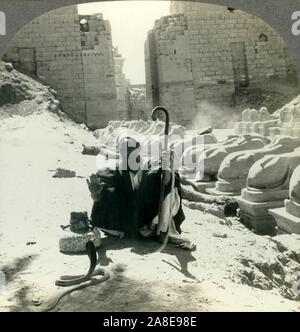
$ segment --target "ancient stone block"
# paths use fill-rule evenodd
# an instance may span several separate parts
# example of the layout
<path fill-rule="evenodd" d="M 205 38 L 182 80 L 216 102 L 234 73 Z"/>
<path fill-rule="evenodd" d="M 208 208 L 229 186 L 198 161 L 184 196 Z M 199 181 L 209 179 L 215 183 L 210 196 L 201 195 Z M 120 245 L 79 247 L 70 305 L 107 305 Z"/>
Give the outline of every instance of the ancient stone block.
<path fill-rule="evenodd" d="M 103 20 L 102 16 L 97 14 L 84 16 L 90 22 L 90 31 L 81 32 L 79 20 L 83 17 L 78 15 L 77 6 L 71 6 L 58 9 L 45 14 L 37 18 L 30 24 L 17 33 L 6 51 L 6 56 L 16 67 L 33 76 L 37 76 L 46 84 L 57 90 L 65 113 L 78 122 L 85 122 L 89 117 L 89 109 L 93 112 L 93 122 L 101 127 L 106 125 L 112 112 L 118 114 L 118 110 L 113 108 L 116 103 L 116 87 L 114 63 L 109 22 Z M 87 99 L 92 99 L 97 104 L 97 111 L 87 105 Z M 109 94 L 111 98 L 103 98 L 103 94 Z"/>

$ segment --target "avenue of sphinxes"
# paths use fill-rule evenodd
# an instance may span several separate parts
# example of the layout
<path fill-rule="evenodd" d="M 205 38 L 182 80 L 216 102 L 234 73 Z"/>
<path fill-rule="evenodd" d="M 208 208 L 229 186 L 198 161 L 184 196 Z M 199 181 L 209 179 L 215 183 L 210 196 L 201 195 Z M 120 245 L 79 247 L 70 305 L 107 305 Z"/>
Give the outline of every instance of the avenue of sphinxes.
<path fill-rule="evenodd" d="M 156 17 L 140 42 L 142 71 L 135 58 L 129 59 L 129 48 L 137 56 L 138 42 L 128 43 L 128 35 L 124 36 L 125 48 L 115 40 L 117 27 L 123 33 L 136 18 L 128 19 L 122 30 L 107 12 L 85 10 L 76 6 L 55 9 L 36 18 L 20 30 L 10 42 L 0 63 L 0 167 L 1 171 L 0 184 L 0 311 L 62 311 L 135 312 L 251 310 L 299 311 L 300 286 L 300 92 L 294 59 L 282 37 L 267 23 L 249 13 L 229 7 L 175 1 L 171 3 L 169 12 Z M 130 62 L 137 73 L 144 73 L 143 81 L 128 70 Z M 155 13 L 136 10 L 142 20 Z M 2 282 L 6 277 L 8 289 L 2 298 Z M 141 31 L 138 24 L 134 29 L 134 35 Z M 132 160 L 136 169 L 128 167 Z M 120 11 L 123 20 L 126 12 Z M 84 270 L 89 260 L 89 270 Z"/>
<path fill-rule="evenodd" d="M 211 197 L 229 197 L 238 204 L 236 214 L 244 224 L 259 234 L 294 233 L 300 234 L 299 206 L 296 199 L 299 195 L 299 172 L 297 168 L 300 164 L 300 98 L 298 97 L 271 115 L 264 106 L 261 110 L 247 109 L 242 113 L 242 121 L 236 124 L 236 137 L 230 137 L 221 144 L 216 144 L 207 148 L 201 154 L 199 160 L 204 164 L 204 171 L 201 179 L 196 173 L 195 180 L 190 181 L 194 187 Z M 294 213 L 287 212 L 292 205 Z"/>
<path fill-rule="evenodd" d="M 296 97 L 288 104 L 271 114 L 265 106 L 258 110 L 252 109 L 243 110 L 241 122 L 236 124 L 234 133 L 220 140 L 216 138 L 213 128 L 200 129 L 188 137 L 186 127 L 170 123 L 169 145 L 176 151 L 176 162 L 183 184 L 183 194 L 189 203 L 197 203 L 198 208 L 209 202 L 221 202 L 225 200 L 224 212 L 230 204 L 236 203 L 233 214 L 239 218 L 241 222 L 258 234 L 274 234 L 292 231 L 300 234 L 300 221 L 298 212 L 299 208 L 297 198 L 300 194 L 297 179 L 300 171 L 296 169 L 300 164 L 300 97 Z M 114 148 L 116 138 L 119 132 L 125 129 L 135 132 L 143 138 L 144 156 L 150 148 L 155 149 L 156 144 L 162 146 L 164 130 L 164 124 L 160 121 L 151 124 L 145 121 L 111 121 L 107 128 L 95 131 L 95 135 L 102 144 L 98 151 L 103 157 L 104 165 L 115 155 Z M 286 212 L 291 206 L 294 213 Z M 284 217 L 279 218 L 279 214 L 284 212 Z"/>

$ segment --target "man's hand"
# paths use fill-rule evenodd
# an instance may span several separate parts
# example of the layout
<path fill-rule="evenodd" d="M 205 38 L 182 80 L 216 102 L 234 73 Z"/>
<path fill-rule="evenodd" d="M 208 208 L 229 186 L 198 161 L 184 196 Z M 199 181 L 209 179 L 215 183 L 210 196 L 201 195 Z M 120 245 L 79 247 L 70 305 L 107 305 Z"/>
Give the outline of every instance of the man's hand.
<path fill-rule="evenodd" d="M 168 171 L 171 172 L 171 164 L 172 166 L 171 160 L 172 162 L 171 157 L 173 160 L 174 152 L 175 151 L 168 150 L 162 152 L 162 170 Z"/>
<path fill-rule="evenodd" d="M 174 161 L 174 151 L 170 150 L 168 150 L 162 152 L 162 170 L 164 173 L 164 186 L 167 186 L 170 182 L 172 174 L 171 173 L 171 167 Z"/>
<path fill-rule="evenodd" d="M 92 199 L 96 202 L 100 200 L 101 194 L 102 191 L 104 187 L 104 183 L 99 179 L 97 175 L 93 174 L 90 176 L 90 180 L 86 179 L 91 195 Z"/>

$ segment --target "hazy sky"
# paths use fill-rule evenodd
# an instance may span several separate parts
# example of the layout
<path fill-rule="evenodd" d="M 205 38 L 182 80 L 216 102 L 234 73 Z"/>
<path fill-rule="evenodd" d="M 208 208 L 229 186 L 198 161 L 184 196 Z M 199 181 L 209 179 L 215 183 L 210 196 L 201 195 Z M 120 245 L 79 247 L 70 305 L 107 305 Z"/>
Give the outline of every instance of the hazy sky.
<path fill-rule="evenodd" d="M 155 20 L 161 17 L 169 14 L 169 9 L 170 1 L 115 1 L 114 2 L 100 3 L 95 3 L 79 5 L 79 13 L 84 14 L 103 13 L 104 19 L 109 20 L 111 25 L 113 45 L 118 47 L 119 51 L 126 60 L 124 66 L 124 71 L 126 75 L 131 81 L 131 83 L 145 83 L 144 44 L 146 38 L 147 32 L 153 28 Z"/>

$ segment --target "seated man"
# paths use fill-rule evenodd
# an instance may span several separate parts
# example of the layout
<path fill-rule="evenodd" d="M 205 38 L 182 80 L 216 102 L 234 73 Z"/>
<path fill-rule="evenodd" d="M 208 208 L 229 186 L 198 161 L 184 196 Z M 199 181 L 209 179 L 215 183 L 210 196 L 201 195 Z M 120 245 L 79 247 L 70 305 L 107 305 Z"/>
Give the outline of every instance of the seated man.
<path fill-rule="evenodd" d="M 194 246 L 186 239 L 181 238 L 180 234 L 181 232 L 180 226 L 185 218 L 181 204 L 181 192 L 179 175 L 175 173 L 175 181 L 172 181 L 172 176 L 170 168 L 166 168 L 164 190 L 165 199 L 169 199 L 171 191 L 171 185 L 174 183 L 173 199 L 171 212 L 172 218 L 162 218 L 165 219 L 158 224 L 158 214 L 159 208 L 162 167 L 151 167 L 150 162 L 145 163 L 141 156 L 141 145 L 137 140 L 131 137 L 125 136 L 118 140 L 118 148 L 120 157 L 118 165 L 115 169 L 99 170 L 96 175 L 92 175 L 88 184 L 94 204 L 92 209 L 91 218 L 93 226 L 100 228 L 103 232 L 120 237 L 135 238 L 140 235 L 147 237 L 153 237 L 161 240 L 165 239 L 167 233 L 171 241 L 186 249 L 194 249 Z M 163 154 L 163 164 L 167 166 L 171 154 L 167 152 Z"/>

